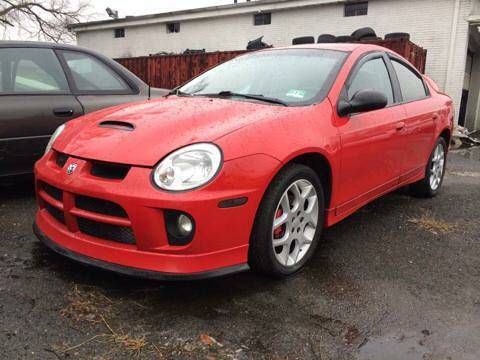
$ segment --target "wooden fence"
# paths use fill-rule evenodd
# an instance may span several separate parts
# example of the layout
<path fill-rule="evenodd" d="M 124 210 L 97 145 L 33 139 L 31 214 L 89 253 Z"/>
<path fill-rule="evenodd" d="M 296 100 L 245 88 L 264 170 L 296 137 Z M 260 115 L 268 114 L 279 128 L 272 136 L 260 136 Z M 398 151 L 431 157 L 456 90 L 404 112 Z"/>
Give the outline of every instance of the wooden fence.
<path fill-rule="evenodd" d="M 168 55 L 115 59 L 120 63 L 144 81 L 154 87 L 171 89 L 183 83 L 204 71 L 220 63 L 231 59 L 246 52 L 246 50 L 241 51 L 215 52 L 208 53 L 187 55 Z"/>
<path fill-rule="evenodd" d="M 121 64 L 131 71 L 144 81 L 154 87 L 171 89 L 183 83 L 211 67 L 220 63 L 231 59 L 246 52 L 246 50 L 240 50 L 238 51 L 214 52 L 209 53 L 186 55 L 165 55 L 115 59 Z M 405 39 L 390 39 L 386 40 L 378 40 L 367 43 L 383 46 L 392 50 L 403 56 L 413 64 L 420 72 L 424 73 L 427 51 L 410 41 Z"/>

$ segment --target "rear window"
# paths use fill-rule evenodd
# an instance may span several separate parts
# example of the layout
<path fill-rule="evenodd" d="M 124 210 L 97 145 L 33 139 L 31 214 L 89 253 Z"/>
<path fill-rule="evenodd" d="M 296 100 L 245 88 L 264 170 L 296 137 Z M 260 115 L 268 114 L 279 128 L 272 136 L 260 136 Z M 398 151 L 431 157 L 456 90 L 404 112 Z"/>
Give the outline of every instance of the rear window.
<path fill-rule="evenodd" d="M 425 98 L 427 94 L 423 80 L 414 72 L 406 66 L 396 60 L 392 59 L 392 63 L 398 78 L 404 102 L 408 102 Z"/>
<path fill-rule="evenodd" d="M 62 68 L 55 54 L 52 49 L 30 48 L 4 48 L 0 50 L 0 92 L 6 94 L 30 94 L 43 93 L 47 94 L 52 93 L 64 93 L 69 91 L 68 83 Z"/>
<path fill-rule="evenodd" d="M 71 72 L 77 89 L 81 91 L 90 92 L 113 92 L 111 93 L 130 91 L 129 87 L 121 77 L 104 63 L 92 56 L 84 53 L 69 51 L 64 51 L 63 55 L 68 66 Z"/>

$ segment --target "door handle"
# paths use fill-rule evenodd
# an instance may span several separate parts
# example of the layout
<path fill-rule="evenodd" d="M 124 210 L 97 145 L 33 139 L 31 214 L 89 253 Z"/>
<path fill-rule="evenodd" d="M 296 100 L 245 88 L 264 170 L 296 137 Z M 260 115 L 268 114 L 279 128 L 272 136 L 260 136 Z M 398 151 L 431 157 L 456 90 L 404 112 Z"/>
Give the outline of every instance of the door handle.
<path fill-rule="evenodd" d="M 439 115 L 438 114 L 434 114 L 432 118 L 435 122 L 436 121 L 439 119 Z"/>
<path fill-rule="evenodd" d="M 58 108 L 53 110 L 53 114 L 58 117 L 70 117 L 74 114 L 74 110 L 69 108 Z"/>
<path fill-rule="evenodd" d="M 405 124 L 404 122 L 400 122 L 396 124 L 396 130 L 399 131 L 403 130 L 405 128 Z"/>

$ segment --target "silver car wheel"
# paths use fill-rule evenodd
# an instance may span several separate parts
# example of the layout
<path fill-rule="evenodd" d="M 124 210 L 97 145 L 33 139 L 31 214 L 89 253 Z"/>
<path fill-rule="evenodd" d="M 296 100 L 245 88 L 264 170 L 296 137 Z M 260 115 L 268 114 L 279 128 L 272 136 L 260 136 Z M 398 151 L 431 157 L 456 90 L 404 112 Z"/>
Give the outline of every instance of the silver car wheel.
<path fill-rule="evenodd" d="M 272 244 L 276 260 L 282 265 L 286 267 L 291 267 L 297 264 L 304 258 L 312 244 L 317 228 L 319 212 L 317 192 L 311 182 L 307 180 L 302 179 L 296 181 L 289 186 L 282 196 L 275 212 L 272 228 Z"/>
<path fill-rule="evenodd" d="M 441 183 L 443 176 L 445 161 L 445 151 L 443 146 L 440 142 L 435 148 L 431 163 L 430 174 L 430 186 L 432 191 L 436 191 L 439 187 Z"/>

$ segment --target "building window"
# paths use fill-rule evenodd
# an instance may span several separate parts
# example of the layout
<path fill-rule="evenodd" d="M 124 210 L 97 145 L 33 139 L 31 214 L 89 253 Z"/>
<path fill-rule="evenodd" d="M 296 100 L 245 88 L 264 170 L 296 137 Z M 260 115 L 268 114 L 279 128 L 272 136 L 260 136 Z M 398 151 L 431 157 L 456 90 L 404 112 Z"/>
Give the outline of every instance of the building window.
<path fill-rule="evenodd" d="M 271 13 L 263 13 L 263 12 L 254 15 L 254 24 L 255 26 L 266 25 L 270 25 L 271 23 Z"/>
<path fill-rule="evenodd" d="M 166 25 L 167 29 L 167 33 L 179 33 L 180 31 L 180 23 L 178 22 L 173 22 L 171 23 L 167 23 Z"/>
<path fill-rule="evenodd" d="M 363 2 L 359 2 L 349 3 L 345 4 L 344 12 L 344 16 L 346 17 L 357 16 L 367 15 L 368 13 L 368 3 L 369 2 L 365 1 Z"/>
<path fill-rule="evenodd" d="M 114 29 L 114 37 L 117 38 L 124 38 L 125 36 L 125 28 L 116 28 L 118 29 Z"/>

